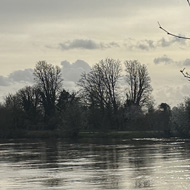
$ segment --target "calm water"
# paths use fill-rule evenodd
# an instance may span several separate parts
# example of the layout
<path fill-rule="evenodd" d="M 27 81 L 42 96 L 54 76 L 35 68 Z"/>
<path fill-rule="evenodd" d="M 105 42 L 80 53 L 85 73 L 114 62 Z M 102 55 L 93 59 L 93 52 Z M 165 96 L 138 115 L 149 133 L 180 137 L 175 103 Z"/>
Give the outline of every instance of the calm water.
<path fill-rule="evenodd" d="M 179 139 L 135 139 L 131 140 L 103 140 L 86 140 L 75 142 L 66 142 L 62 140 L 18 140 L 0 141 L 0 189 L 5 190 L 55 190 L 59 189 L 68 190 L 102 190 L 107 189 L 130 190 L 136 189 L 159 190 L 181 190 L 190 189 L 190 141 Z"/>

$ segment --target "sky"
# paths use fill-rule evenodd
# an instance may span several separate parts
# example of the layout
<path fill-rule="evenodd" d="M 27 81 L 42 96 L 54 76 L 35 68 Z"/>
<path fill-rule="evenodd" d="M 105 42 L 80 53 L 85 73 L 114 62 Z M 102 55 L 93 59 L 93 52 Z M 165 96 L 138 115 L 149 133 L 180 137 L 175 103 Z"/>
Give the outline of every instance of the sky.
<path fill-rule="evenodd" d="M 174 106 L 184 102 L 184 99 L 190 95 L 190 82 L 181 75 L 180 70 L 184 68 L 190 72 L 190 40 L 186 40 L 178 39 L 168 35 L 163 31 L 159 29 L 158 21 L 166 30 L 179 35 L 190 37 L 190 26 L 189 22 L 190 10 L 186 0 L 104 0 L 0 0 L 0 88 L 0 100 L 1 102 L 8 93 L 14 93 L 24 86 L 33 84 L 33 70 L 38 61 L 46 60 L 49 63 L 60 66 L 63 73 L 64 83 L 64 87 L 69 90 L 74 90 L 82 72 L 89 72 L 90 68 L 102 59 L 111 58 L 121 60 L 122 64 L 125 60 L 137 60 L 141 63 L 146 65 L 151 79 L 151 84 L 153 88 L 153 95 L 156 105 L 164 102 Z"/>

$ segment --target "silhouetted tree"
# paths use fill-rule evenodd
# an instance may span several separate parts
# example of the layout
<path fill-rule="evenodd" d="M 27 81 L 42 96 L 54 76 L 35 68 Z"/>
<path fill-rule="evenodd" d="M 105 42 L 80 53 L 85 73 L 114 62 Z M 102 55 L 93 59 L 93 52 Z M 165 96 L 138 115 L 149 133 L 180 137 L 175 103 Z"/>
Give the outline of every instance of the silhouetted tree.
<path fill-rule="evenodd" d="M 159 106 L 160 113 L 160 117 L 158 122 L 160 123 L 160 128 L 166 133 L 164 134 L 170 135 L 171 131 L 170 130 L 171 125 L 170 124 L 171 114 L 171 110 L 170 106 L 166 103 L 161 103 Z"/>
<path fill-rule="evenodd" d="M 29 122 L 28 124 L 26 123 L 26 125 L 35 125 L 37 124 L 41 115 L 40 100 L 40 90 L 36 87 L 34 87 L 28 86 L 20 90 L 16 93 L 16 95 L 18 98 L 19 103 L 25 114 L 25 118 L 26 122 Z M 26 126 L 28 127 L 30 126 Z"/>
<path fill-rule="evenodd" d="M 119 61 L 118 60 L 110 59 L 105 59 L 107 60 L 102 60 L 93 67 L 91 71 L 87 74 L 86 73 L 82 74 L 81 78 L 78 83 L 78 84 L 81 88 L 81 92 L 85 95 L 87 99 L 87 103 L 91 106 L 95 106 L 98 107 L 103 110 L 108 107 L 111 107 L 115 112 L 117 109 L 118 87 L 119 79 L 121 72 L 121 66 Z"/>
<path fill-rule="evenodd" d="M 173 108 L 172 111 L 171 124 L 172 122 L 172 130 L 175 135 L 183 136 L 188 137 L 190 136 L 190 104 L 190 100 L 188 99 L 186 99 L 185 102 L 185 104 L 181 104 L 176 107 Z"/>
<path fill-rule="evenodd" d="M 58 66 L 54 66 L 44 61 L 39 61 L 36 65 L 34 72 L 35 81 L 40 91 L 41 101 L 42 104 L 44 109 L 45 119 L 47 120 L 52 116 L 54 115 L 55 111 L 55 107 L 56 101 L 59 95 L 61 87 L 62 87 L 62 82 L 63 80 L 61 74 L 61 70 Z"/>
<path fill-rule="evenodd" d="M 147 68 L 144 64 L 141 64 L 136 60 L 132 61 L 125 61 L 126 71 L 126 81 L 129 87 L 128 88 L 126 94 L 127 98 L 126 102 L 127 106 L 135 105 L 138 106 L 144 106 L 149 104 L 151 100 L 151 96 L 152 88 L 150 82 L 151 84 L 151 80 L 148 73 Z"/>
<path fill-rule="evenodd" d="M 65 90 L 62 90 L 58 99 L 57 107 L 59 112 L 59 119 L 60 123 L 59 124 L 59 128 L 69 136 L 74 137 L 78 136 L 79 131 L 83 126 L 84 120 L 86 120 L 87 119 L 83 117 L 83 110 L 79 97 L 76 96 L 76 93 L 70 93 Z"/>
<path fill-rule="evenodd" d="M 79 99 L 80 98 L 76 97 L 76 93 L 72 92 L 74 93 L 69 93 L 69 92 L 63 89 L 60 93 L 60 95 L 57 102 L 57 106 L 58 110 L 62 112 L 63 111 L 71 104 L 74 102 L 79 101 Z"/>
<path fill-rule="evenodd" d="M 4 104 L 6 108 L 9 112 L 10 116 L 9 118 L 12 124 L 12 129 L 13 129 L 17 130 L 15 129 L 22 128 L 23 126 L 23 117 L 24 113 L 19 102 L 19 99 L 17 95 L 15 95 L 9 94 L 9 95 L 5 97 L 5 104 Z"/>
<path fill-rule="evenodd" d="M 81 91 L 80 91 L 82 95 L 85 99 L 86 104 L 90 107 L 93 113 L 93 117 L 97 119 L 95 115 L 99 115 L 102 117 L 101 121 L 103 124 L 104 117 L 112 114 L 116 114 L 118 107 L 118 88 L 119 80 L 121 73 L 121 66 L 120 61 L 112 59 L 105 59 L 94 65 L 89 73 L 85 74 L 87 73 L 82 74 L 81 78 L 77 84 L 81 87 Z M 97 111 L 98 108 L 101 111 Z"/>

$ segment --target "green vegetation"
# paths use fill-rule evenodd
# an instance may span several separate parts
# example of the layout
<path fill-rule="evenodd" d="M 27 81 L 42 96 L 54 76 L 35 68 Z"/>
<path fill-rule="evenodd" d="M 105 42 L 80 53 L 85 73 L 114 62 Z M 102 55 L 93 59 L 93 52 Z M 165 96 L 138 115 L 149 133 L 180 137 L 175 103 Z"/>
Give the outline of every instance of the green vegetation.
<path fill-rule="evenodd" d="M 125 61 L 125 75 L 122 74 L 122 66 L 120 60 L 109 59 L 105 59 L 94 65 L 89 73 L 83 73 L 78 83 L 80 90 L 72 93 L 65 90 L 62 81 L 61 71 L 59 67 L 56 67 L 43 61 L 38 62 L 34 70 L 34 76 L 35 82 L 34 86 L 28 86 L 18 91 L 17 93 L 8 95 L 0 106 L 0 137 L 3 138 L 61 138 L 87 138 L 96 137 L 107 138 L 111 137 L 118 138 L 123 138 L 166 137 L 175 136 L 190 137 L 190 99 L 186 99 L 185 103 L 171 109 L 167 103 L 162 103 L 156 108 L 154 108 L 153 99 L 151 95 L 152 90 L 150 78 L 146 66 L 141 64 L 137 61 Z M 124 88 L 121 88 L 121 81 L 126 84 Z"/>

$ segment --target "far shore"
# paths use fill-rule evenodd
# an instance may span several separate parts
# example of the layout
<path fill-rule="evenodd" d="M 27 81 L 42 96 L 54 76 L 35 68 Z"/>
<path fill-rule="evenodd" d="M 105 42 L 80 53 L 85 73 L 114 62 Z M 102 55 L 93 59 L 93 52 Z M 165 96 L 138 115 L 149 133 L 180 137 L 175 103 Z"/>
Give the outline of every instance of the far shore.
<path fill-rule="evenodd" d="M 77 134 L 73 133 L 66 132 L 58 130 L 20 130 L 18 131 L 12 131 L 11 133 L 3 135 L 3 134 L 0 135 L 2 139 L 3 138 L 49 138 L 67 138 L 71 139 L 84 138 L 121 138 L 125 139 L 140 138 L 167 138 L 176 136 L 174 135 L 170 135 L 172 136 L 166 135 L 164 131 L 92 131 L 82 131 Z"/>

